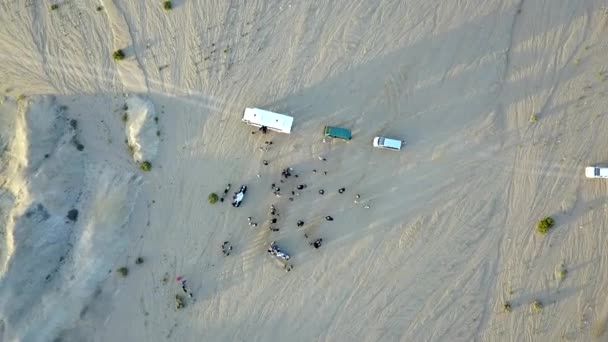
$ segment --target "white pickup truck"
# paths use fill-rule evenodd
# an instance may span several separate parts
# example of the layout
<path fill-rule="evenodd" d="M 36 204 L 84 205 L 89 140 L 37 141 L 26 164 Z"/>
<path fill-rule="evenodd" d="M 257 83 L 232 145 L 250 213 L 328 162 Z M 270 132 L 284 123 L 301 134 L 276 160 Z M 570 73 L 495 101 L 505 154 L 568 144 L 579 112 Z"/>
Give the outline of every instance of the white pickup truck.
<path fill-rule="evenodd" d="M 585 176 L 588 178 L 608 178 L 608 167 L 604 166 L 589 166 L 585 168 Z"/>

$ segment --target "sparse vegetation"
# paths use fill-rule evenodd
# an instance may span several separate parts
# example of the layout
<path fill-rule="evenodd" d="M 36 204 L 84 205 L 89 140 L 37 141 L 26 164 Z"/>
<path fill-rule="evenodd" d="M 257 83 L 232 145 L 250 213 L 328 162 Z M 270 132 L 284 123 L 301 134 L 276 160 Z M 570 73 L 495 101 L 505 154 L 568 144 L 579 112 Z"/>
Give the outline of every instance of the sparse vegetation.
<path fill-rule="evenodd" d="M 228 53 L 228 48 L 226 48 L 222 51 L 225 53 Z"/>
<path fill-rule="evenodd" d="M 98 11 L 102 11 L 103 9 L 103 7 L 101 6 L 99 6 L 95 9 Z"/>
<path fill-rule="evenodd" d="M 135 147 L 132 145 L 127 143 L 127 146 L 131 155 L 132 156 L 133 156 L 135 151 Z"/>
<path fill-rule="evenodd" d="M 537 231 L 543 235 L 547 233 L 551 227 L 553 227 L 555 223 L 554 219 L 550 217 L 545 217 L 544 219 L 540 220 L 537 224 Z"/>
<path fill-rule="evenodd" d="M 219 198 L 217 194 L 215 193 L 210 193 L 208 197 L 208 200 L 210 204 L 215 204 L 218 200 Z"/>
<path fill-rule="evenodd" d="M 543 305 L 540 300 L 534 300 L 531 304 L 531 308 L 533 312 L 539 312 L 543 310 Z"/>
<path fill-rule="evenodd" d="M 50 8 L 52 11 L 57 10 L 59 6 L 57 5 L 59 4 L 52 4 L 50 7 Z"/>
<path fill-rule="evenodd" d="M 509 313 L 513 310 L 512 309 L 510 302 L 506 301 L 507 302 L 503 303 L 503 310 L 508 313 Z"/>
<path fill-rule="evenodd" d="M 126 112 L 124 112 L 122 116 L 122 120 L 124 124 L 125 123 L 128 121 L 128 113 Z"/>
<path fill-rule="evenodd" d="M 172 4 L 170 0 L 165 0 L 163 3 L 163 8 L 166 10 L 171 10 L 172 8 Z"/>
<path fill-rule="evenodd" d="M 70 210 L 69 210 L 66 216 L 70 221 L 75 222 L 77 221 L 78 217 L 78 210 L 76 209 L 72 209 Z"/>
<path fill-rule="evenodd" d="M 538 118 L 537 114 L 532 114 L 530 117 L 529 121 L 532 123 L 533 123 L 537 122 Z"/>
<path fill-rule="evenodd" d="M 180 295 L 179 294 L 175 296 L 176 304 L 176 309 L 181 309 L 185 307 L 185 303 L 184 298 Z"/>
<path fill-rule="evenodd" d="M 125 277 L 128 275 L 129 271 L 127 267 L 124 266 L 119 268 L 116 271 L 120 276 Z"/>
<path fill-rule="evenodd" d="M 148 161 L 144 161 L 139 164 L 141 170 L 146 172 L 150 171 L 151 167 L 151 163 Z"/>
<path fill-rule="evenodd" d="M 143 257 L 139 256 L 141 257 L 136 258 L 135 263 L 135 264 L 139 265 L 143 264 L 144 260 Z"/>
<path fill-rule="evenodd" d="M 123 50 L 120 49 L 113 52 L 112 56 L 115 61 L 119 61 L 124 59 L 125 58 L 125 54 L 124 54 Z"/>
<path fill-rule="evenodd" d="M 157 137 L 160 137 L 161 135 L 160 129 L 159 131 L 158 129 L 156 133 Z"/>
<path fill-rule="evenodd" d="M 565 278 L 567 274 L 567 270 L 565 266 L 566 265 L 560 264 L 555 273 L 556 279 L 560 281 L 564 279 Z"/>

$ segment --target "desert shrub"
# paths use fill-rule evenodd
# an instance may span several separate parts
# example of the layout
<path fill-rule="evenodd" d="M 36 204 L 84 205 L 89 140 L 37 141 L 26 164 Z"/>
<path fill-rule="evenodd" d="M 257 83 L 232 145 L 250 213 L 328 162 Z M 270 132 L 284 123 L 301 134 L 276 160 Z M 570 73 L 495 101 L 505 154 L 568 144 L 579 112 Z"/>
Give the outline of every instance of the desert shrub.
<path fill-rule="evenodd" d="M 503 310 L 508 313 L 509 313 L 513 310 L 512 309 L 510 302 L 506 301 L 508 302 L 503 303 Z"/>
<path fill-rule="evenodd" d="M 531 307 L 532 311 L 537 312 L 538 312 L 542 311 L 543 307 L 543 305 L 539 300 L 535 300 L 531 303 Z"/>
<path fill-rule="evenodd" d="M 138 266 L 139 265 L 143 264 L 144 260 L 143 257 L 139 256 L 141 257 L 136 258 L 135 262 Z"/>
<path fill-rule="evenodd" d="M 118 268 L 116 271 L 117 273 L 123 277 L 125 277 L 127 276 L 129 271 L 128 272 L 128 268 L 123 266 L 123 267 Z"/>
<path fill-rule="evenodd" d="M 50 8 L 51 10 L 55 10 L 58 9 L 58 4 L 52 4 Z"/>
<path fill-rule="evenodd" d="M 78 213 L 79 213 L 77 209 L 73 209 L 69 210 L 66 216 L 70 221 L 75 222 L 77 221 L 78 217 Z"/>
<path fill-rule="evenodd" d="M 157 137 L 160 137 L 161 135 L 160 129 L 159 131 L 158 129 L 156 133 Z"/>
<path fill-rule="evenodd" d="M 550 228 L 554 226 L 555 222 L 553 218 L 549 217 L 545 217 L 544 219 L 540 220 L 537 224 L 537 231 L 542 234 L 546 234 Z"/>
<path fill-rule="evenodd" d="M 532 123 L 533 123 L 537 122 L 538 118 L 537 114 L 532 114 L 530 117 L 529 121 Z"/>
<path fill-rule="evenodd" d="M 112 56 L 115 61 L 119 61 L 124 59 L 125 57 L 125 56 L 124 52 L 120 49 L 119 49 L 115 51 L 114 51 L 112 55 Z"/>
<path fill-rule="evenodd" d="M 170 0 L 165 0 L 163 3 L 163 8 L 166 10 L 171 10 L 172 8 L 172 4 Z"/>
<path fill-rule="evenodd" d="M 217 194 L 215 193 L 210 193 L 208 196 L 208 200 L 210 204 L 215 204 L 218 200 L 219 198 Z"/>
<path fill-rule="evenodd" d="M 185 303 L 184 298 L 180 295 L 179 294 L 175 296 L 176 304 L 176 309 L 181 309 L 185 307 Z"/>
<path fill-rule="evenodd" d="M 99 6 L 95 9 L 98 11 L 102 11 L 103 9 L 103 7 L 101 6 Z"/>
<path fill-rule="evenodd" d="M 139 164 L 141 170 L 146 172 L 150 171 L 151 167 L 151 163 L 148 161 L 144 161 Z"/>
<path fill-rule="evenodd" d="M 126 112 L 124 112 L 122 116 L 122 120 L 125 124 L 128 120 L 128 113 Z"/>
<path fill-rule="evenodd" d="M 566 277 L 567 273 L 567 269 L 566 269 L 565 265 L 561 264 L 558 268 L 555 273 L 556 279 L 561 281 L 562 280 Z"/>

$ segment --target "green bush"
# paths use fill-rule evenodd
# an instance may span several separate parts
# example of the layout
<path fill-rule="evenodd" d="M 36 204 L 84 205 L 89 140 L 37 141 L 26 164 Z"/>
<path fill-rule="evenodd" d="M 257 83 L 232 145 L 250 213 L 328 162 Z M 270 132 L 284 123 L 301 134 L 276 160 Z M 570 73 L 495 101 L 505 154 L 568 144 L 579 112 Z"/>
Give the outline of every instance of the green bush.
<path fill-rule="evenodd" d="M 124 277 L 126 277 L 128 274 L 128 268 L 123 266 L 123 267 L 118 268 L 116 271 L 118 274 Z"/>
<path fill-rule="evenodd" d="M 126 112 L 124 112 L 122 118 L 122 120 L 125 124 L 128 120 L 128 113 Z"/>
<path fill-rule="evenodd" d="M 151 167 L 151 163 L 148 161 L 144 161 L 139 164 L 141 170 L 146 172 L 150 171 Z"/>
<path fill-rule="evenodd" d="M 51 10 L 55 10 L 58 9 L 58 4 L 52 4 L 50 8 Z"/>
<path fill-rule="evenodd" d="M 543 304 L 538 300 L 534 300 L 531 304 L 531 308 L 533 312 L 539 312 L 543 310 Z"/>
<path fill-rule="evenodd" d="M 139 256 L 141 257 L 136 258 L 135 263 L 136 264 L 140 265 L 143 264 L 144 260 L 143 257 Z"/>
<path fill-rule="evenodd" d="M 124 52 L 120 49 L 113 52 L 112 56 L 115 61 L 119 61 L 124 59 L 125 57 L 125 56 Z"/>
<path fill-rule="evenodd" d="M 171 10 L 172 8 L 172 4 L 170 0 L 165 0 L 163 3 L 163 8 L 166 10 Z"/>
<path fill-rule="evenodd" d="M 509 313 L 513 310 L 512 309 L 510 302 L 506 301 L 508 302 L 503 303 L 503 310 L 508 313 Z"/>
<path fill-rule="evenodd" d="M 210 204 L 215 204 L 218 200 L 219 198 L 217 194 L 215 193 L 211 193 L 210 195 L 209 193 L 208 200 Z"/>
<path fill-rule="evenodd" d="M 556 270 L 555 275 L 556 279 L 560 281 L 564 279 L 565 278 L 567 274 L 567 270 L 565 265 L 563 264 L 561 264 Z"/>
<path fill-rule="evenodd" d="M 537 231 L 542 234 L 546 234 L 549 230 L 550 228 L 554 226 L 555 222 L 553 218 L 549 217 L 545 217 L 544 219 L 540 220 L 537 224 Z"/>
<path fill-rule="evenodd" d="M 530 117 L 529 121 L 532 123 L 533 123 L 537 122 L 538 118 L 537 114 L 532 114 Z"/>

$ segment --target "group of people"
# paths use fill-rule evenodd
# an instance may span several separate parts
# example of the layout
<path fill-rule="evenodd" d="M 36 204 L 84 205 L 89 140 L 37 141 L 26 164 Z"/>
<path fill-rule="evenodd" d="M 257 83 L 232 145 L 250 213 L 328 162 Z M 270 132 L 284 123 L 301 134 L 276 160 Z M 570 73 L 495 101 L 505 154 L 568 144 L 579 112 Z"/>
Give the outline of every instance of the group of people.
<path fill-rule="evenodd" d="M 269 228 L 270 231 L 274 232 L 278 232 L 280 228 L 276 228 L 276 227 L 272 225 L 277 223 L 279 214 L 278 213 L 275 206 L 273 205 L 271 205 L 270 210 L 270 214 L 271 218 Z"/>
<path fill-rule="evenodd" d="M 230 241 L 224 241 L 221 247 L 222 251 L 225 256 L 229 256 L 233 248 L 229 242 Z"/>
<path fill-rule="evenodd" d="M 193 294 L 192 293 L 188 288 L 186 284 L 186 280 L 184 279 L 180 276 L 179 278 L 178 276 L 176 280 L 181 283 L 182 290 L 191 298 L 193 298 Z"/>
<path fill-rule="evenodd" d="M 224 200 L 229 191 L 231 187 L 231 186 L 230 182 L 226 187 L 224 191 L 223 192 L 221 199 L 220 197 L 220 202 L 224 202 Z"/>

